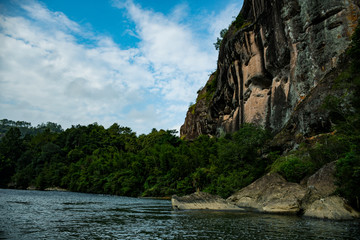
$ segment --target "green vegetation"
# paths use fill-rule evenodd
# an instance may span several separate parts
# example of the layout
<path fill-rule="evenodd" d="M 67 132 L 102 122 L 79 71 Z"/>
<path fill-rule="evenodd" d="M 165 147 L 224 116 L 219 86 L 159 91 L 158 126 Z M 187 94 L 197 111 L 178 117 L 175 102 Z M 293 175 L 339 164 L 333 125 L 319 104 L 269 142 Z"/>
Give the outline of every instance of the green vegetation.
<path fill-rule="evenodd" d="M 205 87 L 206 89 L 206 95 L 205 97 L 207 102 L 210 102 L 212 99 L 215 93 L 217 87 L 218 75 L 218 70 L 216 70 L 211 76 L 209 81 L 207 83 Z"/>
<path fill-rule="evenodd" d="M 6 119 L 2 119 L 1 121 L 0 119 L 0 137 L 1 139 L 10 128 L 15 127 L 19 129 L 21 133 L 22 137 L 28 134 L 31 135 L 37 134 L 37 133 L 45 131 L 47 129 L 51 129 L 49 130 L 55 132 L 59 132 L 63 131 L 62 127 L 56 123 L 48 122 L 45 124 L 40 124 L 36 127 L 31 127 L 31 123 L 23 121 L 14 121 Z"/>
<path fill-rule="evenodd" d="M 220 32 L 220 39 L 218 36 L 216 43 L 214 43 L 215 49 L 218 50 L 219 50 L 220 47 L 223 39 L 225 36 L 228 30 L 229 29 L 224 28 L 226 29 L 222 29 Z"/>
<path fill-rule="evenodd" d="M 210 77 L 204 88 L 200 88 L 197 93 L 198 93 L 197 100 L 196 98 L 196 103 L 190 103 L 190 105 L 188 111 L 192 113 L 194 116 L 195 112 L 195 109 L 197 105 L 200 101 L 205 99 L 205 103 L 208 105 L 209 105 L 212 99 L 215 94 L 217 83 L 218 71 L 215 71 Z"/>
<path fill-rule="evenodd" d="M 289 156 L 284 156 L 277 159 L 272 166 L 272 170 L 281 174 L 286 179 L 291 182 L 295 182 L 299 183 L 305 176 L 309 175 L 314 172 L 314 164 L 308 159 L 304 158 L 300 158 L 294 155 L 287 155 Z"/>
<path fill-rule="evenodd" d="M 190 103 L 189 110 L 194 116 L 195 113 L 196 103 Z"/>
<path fill-rule="evenodd" d="M 359 149 L 355 150 L 352 150 L 346 154 L 346 156 L 342 158 L 337 161 L 337 175 L 338 183 L 339 189 L 338 187 L 338 192 L 347 199 L 355 206 L 360 209 L 359 201 L 360 191 L 359 185 L 360 181 L 360 156 Z"/>
<path fill-rule="evenodd" d="M 112 194 L 130 196 L 168 196 L 174 194 L 188 194 L 197 190 L 201 190 L 227 197 L 236 190 L 247 185 L 263 174 L 266 168 L 266 164 L 260 156 L 262 146 L 268 136 L 265 131 L 250 125 L 246 125 L 238 132 L 221 139 L 211 138 L 207 136 L 201 136 L 193 142 L 186 142 L 177 137 L 175 131 L 154 130 L 147 135 L 138 136 L 128 128 L 114 124 L 107 129 L 95 123 L 87 126 L 76 126 L 61 132 L 53 132 L 49 130 L 22 137 L 18 128 L 11 128 L 0 141 L 0 165 L 1 187 L 27 188 L 29 186 L 35 186 L 40 189 L 51 187 L 61 187 L 73 191 Z"/>
<path fill-rule="evenodd" d="M 242 14 L 239 14 L 236 18 L 232 23 L 233 27 L 234 25 L 238 31 L 239 30 L 242 29 L 251 24 L 251 22 L 246 21 L 243 16 Z"/>
<path fill-rule="evenodd" d="M 221 30 L 220 33 L 220 38 L 218 37 L 216 42 L 212 44 L 214 44 L 216 50 L 219 50 L 223 41 L 223 40 L 228 32 L 231 30 L 231 32 L 237 31 L 242 29 L 250 25 L 252 23 L 250 22 L 245 20 L 242 14 L 240 12 L 239 14 L 232 22 L 229 26 L 230 27 Z"/>

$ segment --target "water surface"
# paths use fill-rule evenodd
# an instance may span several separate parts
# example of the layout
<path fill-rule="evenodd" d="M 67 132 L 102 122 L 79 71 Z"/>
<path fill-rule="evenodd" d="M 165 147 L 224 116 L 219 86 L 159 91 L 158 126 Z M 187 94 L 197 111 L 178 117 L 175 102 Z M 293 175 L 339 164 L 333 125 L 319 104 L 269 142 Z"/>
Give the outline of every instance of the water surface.
<path fill-rule="evenodd" d="M 172 211 L 170 201 L 165 200 L 143 199 L 114 196 L 64 192 L 30 191 L 0 189 L 0 239 L 289 239 L 293 240 L 300 239 L 360 239 L 360 221 L 345 221 L 341 222 L 297 217 L 265 214 L 230 212 L 188 211 Z"/>

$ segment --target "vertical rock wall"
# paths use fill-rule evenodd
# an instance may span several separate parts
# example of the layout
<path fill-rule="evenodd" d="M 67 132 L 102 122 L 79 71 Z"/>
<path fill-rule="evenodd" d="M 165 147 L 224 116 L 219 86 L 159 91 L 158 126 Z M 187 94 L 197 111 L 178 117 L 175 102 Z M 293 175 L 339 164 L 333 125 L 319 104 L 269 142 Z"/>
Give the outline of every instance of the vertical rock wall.
<path fill-rule="evenodd" d="M 215 135 L 224 132 L 230 133 L 238 130 L 242 122 L 254 123 L 277 132 L 283 128 L 289 120 L 297 106 L 309 95 L 330 72 L 336 70 L 339 66 L 340 60 L 349 45 L 351 36 L 358 22 L 359 14 L 359 2 L 354 0 L 245 0 L 241 13 L 248 24 L 238 30 L 233 24 L 224 38 L 219 52 L 218 67 L 216 77 L 217 85 L 215 93 L 210 103 L 201 98 L 194 108 L 189 111 L 180 132 L 185 138 L 192 139 L 201 134 Z M 307 127 L 303 125 L 302 130 L 305 135 Z"/>

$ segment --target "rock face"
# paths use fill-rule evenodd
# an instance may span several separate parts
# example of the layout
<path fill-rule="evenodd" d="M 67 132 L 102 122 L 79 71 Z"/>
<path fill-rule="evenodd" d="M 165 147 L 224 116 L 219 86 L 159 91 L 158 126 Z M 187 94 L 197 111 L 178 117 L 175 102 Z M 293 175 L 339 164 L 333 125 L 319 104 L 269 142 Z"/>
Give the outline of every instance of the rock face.
<path fill-rule="evenodd" d="M 314 127 L 329 128 L 326 113 L 314 111 L 317 106 L 310 101 L 306 101 L 320 84 L 325 81 L 331 72 L 336 72 L 341 65 L 342 57 L 350 42 L 350 38 L 357 24 L 359 16 L 359 2 L 354 0 L 245 0 L 241 12 L 247 24 L 239 28 L 233 24 L 229 29 L 220 48 L 217 72 L 209 78 L 216 78 L 216 89 L 210 100 L 206 98 L 200 98 L 194 108 L 189 110 L 184 124 L 179 133 L 187 139 L 192 139 L 202 134 L 216 135 L 223 131 L 231 133 L 239 129 L 240 125 L 245 122 L 258 124 L 276 132 L 280 131 L 292 118 L 297 120 L 296 130 L 305 135 L 310 133 Z M 303 113 L 297 116 L 293 114 L 298 107 L 309 108 Z M 199 96 L 204 93 L 200 91 Z"/>
<path fill-rule="evenodd" d="M 345 200 L 338 196 L 334 195 L 336 188 L 334 183 L 335 161 L 326 165 L 308 179 L 306 185 L 299 185 L 301 184 L 287 182 L 283 177 L 276 173 L 269 173 L 231 196 L 227 200 L 205 193 L 196 193 L 188 196 L 182 197 L 173 196 L 172 201 L 173 208 L 178 210 L 203 209 L 253 211 L 268 213 L 297 214 L 302 214 L 307 217 L 323 218 L 335 220 L 348 220 L 360 217 L 360 214 L 347 204 Z"/>
<path fill-rule="evenodd" d="M 325 165 L 314 174 L 307 180 L 307 184 L 306 184 L 308 188 L 312 189 L 313 193 L 315 191 L 321 196 L 328 196 L 334 193 L 336 189 L 335 182 L 336 163 L 335 161 Z"/>
<path fill-rule="evenodd" d="M 304 216 L 310 217 L 321 218 L 336 220 L 349 220 L 360 217 L 360 214 L 353 209 L 353 208 L 346 204 L 344 200 L 341 198 L 337 196 L 330 196 L 328 197 L 319 199 L 313 202 L 306 210 L 304 214 Z"/>
<path fill-rule="evenodd" d="M 301 199 L 303 199 L 306 193 L 306 189 L 298 184 L 287 182 L 283 177 L 276 173 L 269 173 L 236 193 L 226 200 L 238 206 L 251 208 L 255 211 L 273 213 L 278 213 L 297 214 L 301 209 Z"/>
<path fill-rule="evenodd" d="M 182 197 L 174 196 L 172 198 L 172 206 L 174 210 L 242 210 L 242 209 L 233 204 L 230 203 L 218 196 L 215 196 L 207 193 L 201 192 L 197 192 L 190 195 Z"/>

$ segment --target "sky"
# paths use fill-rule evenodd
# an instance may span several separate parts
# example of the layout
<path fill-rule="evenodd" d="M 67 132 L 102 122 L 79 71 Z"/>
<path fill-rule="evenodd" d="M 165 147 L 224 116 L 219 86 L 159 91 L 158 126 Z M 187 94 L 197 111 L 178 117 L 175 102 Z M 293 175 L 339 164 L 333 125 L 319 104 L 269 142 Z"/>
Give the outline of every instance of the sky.
<path fill-rule="evenodd" d="M 198 89 L 205 85 L 211 73 L 215 71 L 218 53 L 213 45 L 221 30 L 228 27 L 241 8 L 243 0 L 154 0 L 150 1 L 138 0 L 0 0 L 0 119 L 31 122 L 33 126 L 48 122 L 58 123 L 65 129 L 75 125 L 87 125 L 95 122 L 107 128 L 114 123 L 128 127 L 139 134 L 147 134 L 153 129 L 174 129 L 179 130 L 184 121 L 190 103 L 195 102 Z"/>

